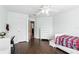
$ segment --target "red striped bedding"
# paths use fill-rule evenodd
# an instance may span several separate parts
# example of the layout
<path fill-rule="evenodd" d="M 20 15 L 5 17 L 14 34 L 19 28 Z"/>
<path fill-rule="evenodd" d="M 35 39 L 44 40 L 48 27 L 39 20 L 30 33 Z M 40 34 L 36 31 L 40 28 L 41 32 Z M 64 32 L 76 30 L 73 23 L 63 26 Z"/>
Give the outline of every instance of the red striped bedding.
<path fill-rule="evenodd" d="M 59 45 L 60 45 L 70 48 L 74 49 L 79 50 L 79 37 L 72 36 L 66 35 L 60 35 L 62 36 L 57 36 L 56 39 L 55 43 Z"/>

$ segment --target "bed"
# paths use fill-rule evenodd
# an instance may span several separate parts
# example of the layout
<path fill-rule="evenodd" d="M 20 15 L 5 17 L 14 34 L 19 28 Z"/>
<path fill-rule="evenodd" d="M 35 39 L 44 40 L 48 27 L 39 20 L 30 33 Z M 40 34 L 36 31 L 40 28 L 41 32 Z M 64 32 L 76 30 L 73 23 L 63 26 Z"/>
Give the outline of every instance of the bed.
<path fill-rule="evenodd" d="M 49 44 L 54 47 L 57 48 L 58 48 L 66 52 L 71 54 L 71 53 L 75 54 L 79 54 L 79 37 L 70 35 L 62 34 L 56 34 L 55 36 L 55 40 L 50 40 L 50 43 Z"/>

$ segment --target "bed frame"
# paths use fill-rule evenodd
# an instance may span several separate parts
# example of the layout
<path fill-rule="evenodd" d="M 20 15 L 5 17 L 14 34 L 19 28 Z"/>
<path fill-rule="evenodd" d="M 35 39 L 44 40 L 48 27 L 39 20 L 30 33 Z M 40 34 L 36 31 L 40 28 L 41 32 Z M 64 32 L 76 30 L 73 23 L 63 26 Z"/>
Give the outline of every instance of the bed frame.
<path fill-rule="evenodd" d="M 79 54 L 79 51 L 77 50 L 76 50 L 66 47 L 56 44 L 55 45 L 55 40 L 50 40 L 49 43 L 49 45 L 55 48 L 58 48 L 70 54 Z M 64 35 L 62 34 L 57 34 L 56 33 L 55 38 L 58 36 Z"/>

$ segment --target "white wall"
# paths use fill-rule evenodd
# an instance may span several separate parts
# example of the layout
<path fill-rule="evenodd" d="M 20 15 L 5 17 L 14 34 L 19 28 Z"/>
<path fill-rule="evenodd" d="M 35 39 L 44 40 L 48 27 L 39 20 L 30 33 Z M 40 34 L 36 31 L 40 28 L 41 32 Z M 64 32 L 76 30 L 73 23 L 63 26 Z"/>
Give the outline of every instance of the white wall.
<path fill-rule="evenodd" d="M 14 36 L 15 34 L 15 43 L 17 43 L 23 41 L 28 41 L 28 15 L 18 13 L 12 12 L 8 12 L 8 19 L 7 23 L 9 23 L 10 27 L 9 36 Z"/>
<path fill-rule="evenodd" d="M 41 39 L 50 39 L 53 34 L 53 18 L 51 17 L 47 17 L 43 16 L 45 17 L 38 17 L 35 22 L 35 38 L 39 38 L 40 35 Z M 39 31 L 39 27 L 40 29 L 40 34 Z"/>
<path fill-rule="evenodd" d="M 0 32 L 6 32 L 6 27 L 7 15 L 7 11 L 1 4 L 0 7 Z M 11 49 L 10 51 L 10 39 L 9 38 L 5 38 L 1 39 L 0 37 L 0 54 L 10 53 Z"/>
<path fill-rule="evenodd" d="M 59 14 L 54 17 L 54 30 L 55 34 L 58 33 L 64 33 L 68 34 L 77 35 L 79 36 L 79 8 L 75 8 L 75 9 L 65 12 Z"/>
<path fill-rule="evenodd" d="M 29 21 L 35 21 L 35 17 L 28 17 L 30 18 Z"/>
<path fill-rule="evenodd" d="M 5 31 L 5 27 L 7 18 L 7 10 L 2 6 L 0 6 L 0 32 Z"/>

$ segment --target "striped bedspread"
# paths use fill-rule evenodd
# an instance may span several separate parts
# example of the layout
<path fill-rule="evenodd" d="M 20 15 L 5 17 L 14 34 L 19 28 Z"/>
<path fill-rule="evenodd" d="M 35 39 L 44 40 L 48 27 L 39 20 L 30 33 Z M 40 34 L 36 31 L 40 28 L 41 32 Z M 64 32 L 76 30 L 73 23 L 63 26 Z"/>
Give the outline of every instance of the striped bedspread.
<path fill-rule="evenodd" d="M 59 45 L 60 45 L 70 48 L 74 49 L 79 50 L 79 37 L 72 36 L 66 35 L 60 35 L 62 36 L 57 36 L 56 39 L 55 43 Z"/>

